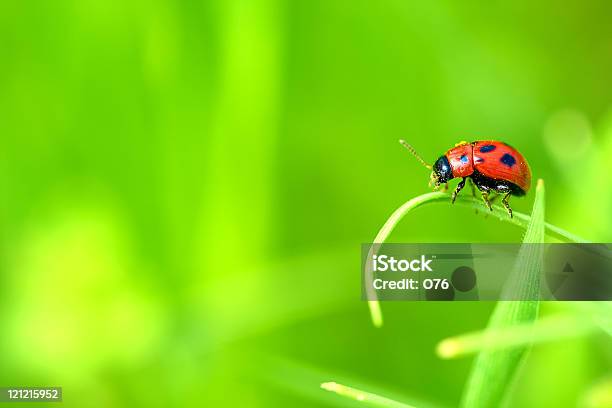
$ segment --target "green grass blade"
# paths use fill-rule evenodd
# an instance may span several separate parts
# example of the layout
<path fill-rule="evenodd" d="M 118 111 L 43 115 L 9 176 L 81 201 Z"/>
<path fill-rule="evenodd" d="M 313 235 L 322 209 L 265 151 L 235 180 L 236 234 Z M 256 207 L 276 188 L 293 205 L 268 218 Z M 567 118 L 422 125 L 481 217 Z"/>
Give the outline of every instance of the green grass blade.
<path fill-rule="evenodd" d="M 496 407 L 501 405 L 506 391 L 511 383 L 524 356 L 528 346 L 521 346 L 500 351 L 492 351 L 486 350 L 479 353 L 473 365 L 463 396 L 462 406 L 471 408 L 476 407 Z M 524 240 L 524 244 L 519 251 L 517 259 L 504 290 L 513 291 L 522 299 L 537 299 L 539 292 L 539 286 L 543 265 L 542 245 L 530 245 L 544 242 L 545 224 L 544 220 L 545 208 L 545 194 L 543 180 L 539 179 L 537 183 L 535 199 L 531 218 L 528 224 Z M 489 321 L 488 328 L 495 330 L 519 324 L 527 324 L 536 320 L 538 313 L 539 301 L 499 301 Z"/>
<path fill-rule="evenodd" d="M 333 382 L 326 382 L 321 384 L 321 388 L 326 390 L 356 401 L 363 402 L 366 406 L 385 408 L 414 408 L 414 407 L 388 398 L 347 386 Z"/>
<path fill-rule="evenodd" d="M 374 240 L 374 244 L 381 244 L 385 242 L 396 226 L 406 214 L 412 210 L 436 199 L 440 195 L 448 198 L 445 194 L 435 192 L 416 197 L 406 202 L 394 212 L 385 223 L 376 236 Z M 372 322 L 375 327 L 380 327 L 384 324 L 379 302 L 375 300 L 368 302 Z M 367 259 L 371 259 L 378 249 L 380 245 L 371 245 Z M 366 265 L 366 279 L 372 280 L 372 273 L 371 266 L 368 262 Z M 373 299 L 377 296 L 373 291 L 367 298 Z M 365 285 L 369 290 L 373 290 L 371 285 Z"/>
<path fill-rule="evenodd" d="M 598 325 L 594 321 L 576 313 L 567 313 L 548 317 L 538 320 L 535 324 L 527 323 L 496 329 L 491 328 L 486 330 L 469 333 L 444 339 L 438 345 L 436 349 L 438 356 L 444 359 L 456 358 L 483 351 L 489 351 L 505 349 L 519 346 L 523 347 L 531 344 L 555 341 L 587 335 L 599 329 Z"/>
<path fill-rule="evenodd" d="M 247 356 L 255 363 L 249 366 L 253 371 L 249 374 L 268 385 L 311 401 L 315 406 L 361 407 L 365 406 L 386 407 L 448 408 L 445 405 L 402 392 L 399 393 L 364 380 L 341 372 L 329 371 L 324 367 L 316 366 L 302 361 L 298 361 L 282 356 L 266 355 L 247 348 L 239 351 L 239 355 Z M 335 382 L 321 383 L 333 378 Z M 351 388 L 339 384 L 353 384 Z M 365 389 L 370 390 L 367 392 L 360 391 Z M 405 401 L 401 403 L 397 401 Z"/>
<path fill-rule="evenodd" d="M 434 203 L 443 203 L 447 204 L 450 200 L 449 194 L 440 192 L 431 192 L 416 197 L 408 201 L 394 211 L 377 234 L 373 242 L 377 244 L 381 244 L 385 242 L 402 218 L 411 211 L 417 208 Z M 531 216 L 515 211 L 513 218 L 508 217 L 506 210 L 500 206 L 494 205 L 492 213 L 486 212 L 486 214 L 490 214 L 502 221 L 511 223 L 527 230 L 531 220 Z M 554 225 L 548 223 L 544 223 L 546 235 L 564 242 L 582 243 L 587 241 Z M 372 322 L 375 327 L 381 327 L 383 323 L 383 319 L 379 301 L 373 300 L 368 302 Z M 457 205 L 466 206 L 479 210 L 483 210 L 483 205 L 481 201 L 471 196 L 459 196 L 455 204 Z M 368 260 L 375 254 L 375 250 L 378 246 L 374 245 L 369 251 Z M 372 278 L 371 270 L 366 270 L 366 278 Z M 375 298 L 375 294 L 368 297 L 371 299 Z"/>

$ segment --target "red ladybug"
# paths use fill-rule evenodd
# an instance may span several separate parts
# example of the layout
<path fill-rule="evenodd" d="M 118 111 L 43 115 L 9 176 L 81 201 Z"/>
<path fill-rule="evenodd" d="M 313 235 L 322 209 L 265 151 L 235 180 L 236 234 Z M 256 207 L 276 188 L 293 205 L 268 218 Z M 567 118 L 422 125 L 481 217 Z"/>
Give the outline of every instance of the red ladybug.
<path fill-rule="evenodd" d="M 413 147 L 401 139 L 400 143 L 406 147 L 423 165 L 432 170 L 430 184 L 434 184 L 434 189 L 454 178 L 462 177 L 452 196 L 451 202 L 454 203 L 458 194 L 465 185 L 466 179 L 470 180 L 481 192 L 484 203 L 492 211 L 489 195 L 490 190 L 504 196 L 501 201 L 512 218 L 512 210 L 507 202 L 510 195 L 521 196 L 525 195 L 530 188 L 531 180 L 531 172 L 527 162 L 521 153 L 512 147 L 502 142 L 491 140 L 458 143 L 455 147 L 450 149 L 442 156 L 437 159 L 433 166 L 426 163 L 416 152 Z"/>

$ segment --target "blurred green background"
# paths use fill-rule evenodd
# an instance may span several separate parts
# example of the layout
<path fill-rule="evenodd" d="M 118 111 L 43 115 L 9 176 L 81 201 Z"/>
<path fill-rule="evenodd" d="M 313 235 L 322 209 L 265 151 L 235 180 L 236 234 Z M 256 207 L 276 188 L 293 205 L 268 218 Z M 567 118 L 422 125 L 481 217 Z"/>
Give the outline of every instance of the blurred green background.
<path fill-rule="evenodd" d="M 485 327 L 494 303 L 385 303 L 385 327 L 374 330 L 360 293 L 360 243 L 370 241 L 391 212 L 406 200 L 427 191 L 428 174 L 396 141 L 405 137 L 429 161 L 460 140 L 501 139 L 519 148 L 530 162 L 534 177 L 547 180 L 546 220 L 595 242 L 611 242 L 612 217 L 612 97 L 612 3 L 605 1 L 310 1 L 251 0 L 183 1 L 42 0 L 0 3 L 0 194 L 1 267 L 0 282 L 0 385 L 63 385 L 65 407 L 334 406 L 352 404 L 318 388 L 320 381 L 342 381 L 419 405 L 456 406 L 472 360 L 441 361 L 433 351 L 442 338 Z M 610 373 L 612 354 L 609 338 L 599 334 L 534 347 L 512 392 L 513 407 L 575 406 L 593 385 Z M 462 207 L 437 204 L 407 216 L 391 237 L 394 242 L 520 242 L 523 231 Z M 534 194 L 510 201 L 516 210 L 529 213 Z M 543 314 L 554 312 L 561 305 L 544 305 Z"/>

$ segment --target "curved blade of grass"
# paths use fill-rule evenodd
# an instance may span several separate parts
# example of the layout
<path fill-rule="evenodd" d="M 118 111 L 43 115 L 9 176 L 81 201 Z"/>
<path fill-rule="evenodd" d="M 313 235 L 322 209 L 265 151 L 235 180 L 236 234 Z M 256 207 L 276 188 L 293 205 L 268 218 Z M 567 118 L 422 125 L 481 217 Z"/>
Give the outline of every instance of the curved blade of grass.
<path fill-rule="evenodd" d="M 347 386 L 333 382 L 326 382 L 321 384 L 321 388 L 356 401 L 362 402 L 366 405 L 373 407 L 390 408 L 414 408 L 414 407 L 388 398 Z"/>
<path fill-rule="evenodd" d="M 376 244 L 383 244 L 387 239 L 396 226 L 406 214 L 419 207 L 433 203 L 443 203 L 448 204 L 449 200 L 449 194 L 440 192 L 431 192 L 416 197 L 406 202 L 396 210 L 392 214 L 377 234 L 373 242 Z M 511 223 L 527 230 L 531 217 L 525 214 L 515 211 L 513 218 L 508 217 L 506 210 L 502 207 L 494 205 L 492 212 L 486 212 L 486 214 L 491 214 L 502 221 Z M 584 239 L 549 223 L 544 223 L 546 234 L 553 238 L 566 242 L 580 243 L 589 242 Z M 379 302 L 374 300 L 368 302 L 372 322 L 375 327 L 381 327 L 383 323 L 383 319 Z M 483 210 L 483 205 L 481 201 L 471 196 L 459 196 L 455 204 L 474 208 L 478 210 Z M 372 245 L 367 259 L 371 259 L 379 245 Z M 366 268 L 366 279 L 372 279 L 372 271 Z M 375 294 L 368 297 L 371 299 L 375 298 Z"/>
<path fill-rule="evenodd" d="M 500 406 L 508 389 L 527 350 L 527 345 L 498 351 L 483 350 L 478 355 L 473 365 L 463 396 L 462 407 L 495 407 Z M 513 270 L 503 291 L 512 291 L 518 294 L 521 299 L 537 299 L 539 294 L 540 280 L 543 267 L 543 254 L 541 245 L 523 245 L 519 251 Z M 539 301 L 499 301 L 489 321 L 488 328 L 495 330 L 519 324 L 534 322 L 538 314 Z M 537 182 L 535 199 L 531 219 L 528 224 L 523 243 L 528 244 L 544 243 L 545 226 L 544 217 L 545 211 L 544 192 L 544 183 L 541 179 Z"/>
<path fill-rule="evenodd" d="M 598 326 L 592 319 L 586 319 L 581 315 L 572 313 L 552 316 L 540 319 L 535 324 L 525 323 L 497 329 L 491 328 L 444 339 L 436 346 L 436 352 L 442 359 L 453 359 L 485 350 L 492 351 L 521 346 L 522 347 L 537 343 L 541 343 L 582 336 L 598 330 Z"/>

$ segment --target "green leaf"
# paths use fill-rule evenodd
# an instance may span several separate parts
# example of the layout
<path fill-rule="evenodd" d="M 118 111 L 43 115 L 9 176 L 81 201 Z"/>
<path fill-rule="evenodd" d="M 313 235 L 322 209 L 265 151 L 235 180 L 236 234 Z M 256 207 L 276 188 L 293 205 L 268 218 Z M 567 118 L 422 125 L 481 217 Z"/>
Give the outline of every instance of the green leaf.
<path fill-rule="evenodd" d="M 499 407 L 503 401 L 506 392 L 513 379 L 529 345 L 523 345 L 499 351 L 491 350 L 485 350 L 479 353 L 473 365 L 463 396 L 462 407 Z M 545 221 L 544 182 L 540 179 L 537 183 L 535 200 L 531 218 L 528 224 L 522 247 L 519 251 L 516 263 L 508 279 L 508 283 L 504 289 L 516 293 L 519 298 L 528 299 L 537 299 L 539 292 L 540 280 L 543 268 L 543 260 L 542 245 L 530 245 L 544 242 Z M 534 322 L 538 314 L 539 301 L 499 301 L 489 321 L 488 329 L 494 330 Z"/>

